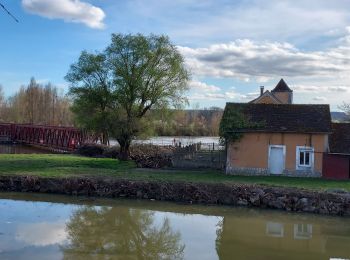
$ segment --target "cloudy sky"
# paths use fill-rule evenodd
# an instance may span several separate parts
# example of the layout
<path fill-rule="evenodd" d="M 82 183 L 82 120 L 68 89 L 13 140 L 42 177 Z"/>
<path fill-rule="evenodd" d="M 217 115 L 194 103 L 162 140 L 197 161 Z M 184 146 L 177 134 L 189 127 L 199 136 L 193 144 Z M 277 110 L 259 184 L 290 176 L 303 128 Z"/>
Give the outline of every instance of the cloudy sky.
<path fill-rule="evenodd" d="M 224 106 L 225 102 L 245 102 L 255 97 L 261 84 L 267 89 L 273 88 L 282 77 L 294 91 L 294 102 L 299 103 L 330 103 L 333 110 L 344 101 L 350 102 L 350 0 L 304 0 L 282 1 L 242 0 L 238 1 L 224 0 L 120 0 L 116 1 L 106 0 L 0 0 L 18 19 L 18 24 L 0 8 L 0 82 L 7 96 L 13 94 L 22 84 L 26 84 L 32 75 L 40 82 L 51 82 L 66 91 L 69 85 L 63 79 L 71 64 L 76 60 L 82 50 L 95 51 L 104 49 L 109 42 L 111 33 L 144 33 L 167 34 L 185 57 L 186 63 L 192 74 L 191 89 L 188 96 L 192 107 Z"/>

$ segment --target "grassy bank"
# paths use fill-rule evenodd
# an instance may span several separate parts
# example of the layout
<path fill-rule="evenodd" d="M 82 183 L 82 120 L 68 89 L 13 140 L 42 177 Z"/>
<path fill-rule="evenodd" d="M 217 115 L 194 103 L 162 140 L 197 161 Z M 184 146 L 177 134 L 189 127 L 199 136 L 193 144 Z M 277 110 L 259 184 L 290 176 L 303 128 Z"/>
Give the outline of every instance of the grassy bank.
<path fill-rule="evenodd" d="M 302 188 L 316 190 L 341 189 L 350 191 L 350 181 L 333 181 L 321 179 L 281 177 L 281 176 L 272 177 L 242 176 L 228 176 L 221 172 L 212 170 L 200 171 L 136 169 L 134 162 L 123 162 L 112 159 L 98 158 L 91 158 L 68 155 L 46 155 L 41 154 L 29 155 L 20 154 L 16 155 L 0 154 L 0 175 L 33 175 L 43 177 L 47 177 L 92 176 L 121 178 L 132 180 L 161 181 L 180 181 L 193 182 L 216 183 L 237 183 L 258 184 L 291 187 Z"/>

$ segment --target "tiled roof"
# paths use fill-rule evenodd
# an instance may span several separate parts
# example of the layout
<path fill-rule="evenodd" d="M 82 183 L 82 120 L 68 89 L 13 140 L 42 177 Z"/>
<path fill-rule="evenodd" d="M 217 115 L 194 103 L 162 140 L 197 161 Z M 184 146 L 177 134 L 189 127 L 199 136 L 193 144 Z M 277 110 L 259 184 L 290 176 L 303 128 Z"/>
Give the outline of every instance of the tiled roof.
<path fill-rule="evenodd" d="M 282 132 L 305 133 L 331 133 L 331 118 L 329 105 L 280 104 L 266 104 L 244 103 L 227 103 L 225 109 L 223 117 L 227 115 L 229 110 L 235 110 L 243 113 L 244 117 L 252 123 L 255 123 L 257 126 L 253 128 L 234 130 L 238 132 Z"/>
<path fill-rule="evenodd" d="M 251 101 L 248 103 L 255 103 L 262 99 L 262 98 L 269 97 L 273 100 L 276 102 L 274 103 L 281 104 L 283 103 L 274 95 L 268 90 L 266 90 L 263 94 Z"/>
<path fill-rule="evenodd" d="M 329 138 L 330 152 L 333 153 L 350 153 L 350 123 L 332 123 L 332 133 Z"/>
<path fill-rule="evenodd" d="M 276 86 L 271 92 L 292 92 L 292 90 L 291 90 L 283 79 L 281 79 Z"/>

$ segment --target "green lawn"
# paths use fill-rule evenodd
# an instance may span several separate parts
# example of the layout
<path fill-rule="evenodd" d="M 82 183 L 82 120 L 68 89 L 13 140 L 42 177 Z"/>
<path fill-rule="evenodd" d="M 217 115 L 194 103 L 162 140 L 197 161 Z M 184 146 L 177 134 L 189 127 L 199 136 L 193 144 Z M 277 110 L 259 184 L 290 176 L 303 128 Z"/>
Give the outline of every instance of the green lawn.
<path fill-rule="evenodd" d="M 113 159 L 97 158 L 91 158 L 69 155 L 65 155 L 33 154 L 34 155 L 20 154 L 13 155 L 5 154 L 0 154 L 0 175 L 32 175 L 44 177 L 92 176 L 102 176 L 120 178 L 132 180 L 165 181 L 181 181 L 211 183 L 243 183 L 293 187 L 317 190 L 340 189 L 350 191 L 350 181 L 333 181 L 321 179 L 305 178 L 277 177 L 237 176 L 229 176 L 220 171 L 208 170 L 199 171 L 179 170 L 166 170 L 136 169 L 134 162 L 124 162 Z"/>

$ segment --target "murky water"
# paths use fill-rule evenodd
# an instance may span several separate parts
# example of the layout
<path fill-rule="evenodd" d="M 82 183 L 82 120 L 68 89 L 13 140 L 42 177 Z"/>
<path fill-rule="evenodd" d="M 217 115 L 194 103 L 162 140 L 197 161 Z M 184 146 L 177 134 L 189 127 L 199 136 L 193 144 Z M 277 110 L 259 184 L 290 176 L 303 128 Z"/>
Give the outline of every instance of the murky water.
<path fill-rule="evenodd" d="M 181 143 L 181 145 L 186 146 L 192 144 L 202 142 L 200 143 L 207 144 L 213 144 L 218 145 L 219 143 L 219 137 L 207 136 L 160 136 L 158 137 L 152 137 L 148 139 L 142 140 L 135 140 L 134 139 L 133 144 L 143 144 L 164 145 L 174 145 L 174 143 L 179 144 Z M 112 140 L 110 145 L 116 145 L 117 143 L 118 142 Z"/>
<path fill-rule="evenodd" d="M 184 205 L 151 201 L 112 200 L 102 199 L 96 200 L 53 195 L 6 193 L 0 193 L 0 259 L 202 259 L 332 259 L 343 259 L 350 258 L 350 219 L 309 215 L 288 214 L 276 211 L 268 211 L 237 208 Z"/>

